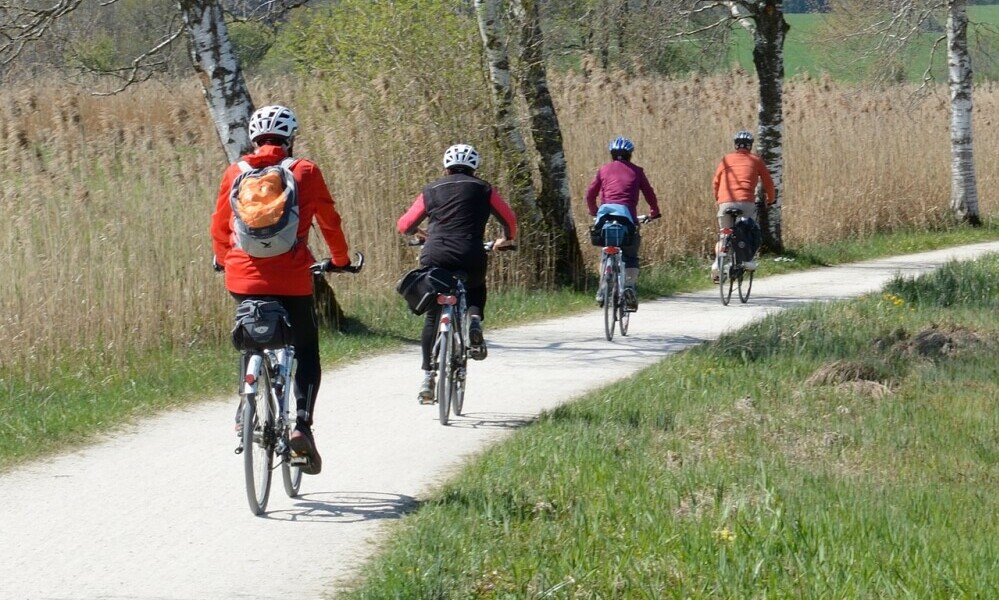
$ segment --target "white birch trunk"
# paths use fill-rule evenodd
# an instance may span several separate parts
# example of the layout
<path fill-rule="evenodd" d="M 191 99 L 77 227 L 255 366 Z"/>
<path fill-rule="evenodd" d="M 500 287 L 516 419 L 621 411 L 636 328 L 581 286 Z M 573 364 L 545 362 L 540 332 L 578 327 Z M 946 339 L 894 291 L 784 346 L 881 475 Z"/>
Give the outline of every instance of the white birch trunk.
<path fill-rule="evenodd" d="M 550 244 L 555 256 L 556 273 L 560 280 L 579 285 L 584 283 L 584 266 L 572 212 L 567 166 L 562 137 L 557 115 L 547 82 L 547 75 L 543 49 L 544 42 L 539 13 L 538 0 L 511 0 L 512 9 L 518 21 L 521 35 L 520 51 L 521 87 L 528 106 L 532 137 L 539 156 L 541 190 L 538 196 L 538 207 L 550 235 Z"/>
<path fill-rule="evenodd" d="M 967 40 L 967 0 L 949 0 L 947 25 L 949 82 L 951 106 L 951 210 L 959 219 L 976 225 L 980 223 L 977 187 L 974 167 L 972 135 L 972 71 Z"/>
<path fill-rule="evenodd" d="M 230 162 L 238 160 L 239 156 L 251 148 L 246 128 L 253 109 L 252 101 L 244 80 L 239 61 L 234 52 L 224 20 L 222 8 L 217 0 L 178 0 L 177 5 L 181 12 L 189 38 L 189 47 L 192 61 L 200 79 L 209 111 L 226 154 Z"/>
<path fill-rule="evenodd" d="M 512 162 L 514 168 L 512 197 L 517 207 L 525 209 L 532 218 L 537 217 L 537 205 L 532 180 L 526 143 L 519 129 L 514 103 L 514 97 L 508 49 L 503 36 L 503 28 L 501 24 L 501 6 L 504 0 L 474 0 L 477 19 L 489 70 L 496 123 L 499 135 L 499 143 L 508 160 Z"/>

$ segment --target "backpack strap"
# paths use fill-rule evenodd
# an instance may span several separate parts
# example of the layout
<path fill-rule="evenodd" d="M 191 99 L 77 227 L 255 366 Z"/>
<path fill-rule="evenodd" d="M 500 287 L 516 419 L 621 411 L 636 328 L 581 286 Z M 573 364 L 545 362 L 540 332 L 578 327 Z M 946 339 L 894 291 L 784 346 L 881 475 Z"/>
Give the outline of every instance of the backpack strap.
<path fill-rule="evenodd" d="M 300 160 L 293 157 L 287 157 L 280 162 L 281 166 L 291 171 L 293 167 Z"/>
<path fill-rule="evenodd" d="M 246 161 L 242 160 L 240 160 L 237 164 L 242 172 L 244 173 L 248 172 L 252 170 L 252 167 Z"/>

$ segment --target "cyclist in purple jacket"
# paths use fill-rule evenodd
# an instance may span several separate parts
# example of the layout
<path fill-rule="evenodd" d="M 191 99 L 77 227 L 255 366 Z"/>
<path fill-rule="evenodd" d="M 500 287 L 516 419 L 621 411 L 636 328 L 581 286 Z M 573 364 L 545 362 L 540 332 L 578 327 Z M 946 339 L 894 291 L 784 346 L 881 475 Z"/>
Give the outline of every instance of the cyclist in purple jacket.
<path fill-rule="evenodd" d="M 609 148 L 612 160 L 599 168 L 586 193 L 586 200 L 589 213 L 592 217 L 596 217 L 598 208 L 596 200 L 600 196 L 602 205 L 617 204 L 627 207 L 635 230 L 632 244 L 622 249 L 625 268 L 625 290 L 624 299 L 630 310 L 637 310 L 636 286 L 639 273 L 639 261 L 638 254 L 640 243 L 637 218 L 638 197 L 641 192 L 650 208 L 649 219 L 661 218 L 657 197 L 642 168 L 630 162 L 634 147 L 633 141 L 623 137 L 619 137 L 610 143 Z M 598 294 L 598 302 L 603 297 Z"/>

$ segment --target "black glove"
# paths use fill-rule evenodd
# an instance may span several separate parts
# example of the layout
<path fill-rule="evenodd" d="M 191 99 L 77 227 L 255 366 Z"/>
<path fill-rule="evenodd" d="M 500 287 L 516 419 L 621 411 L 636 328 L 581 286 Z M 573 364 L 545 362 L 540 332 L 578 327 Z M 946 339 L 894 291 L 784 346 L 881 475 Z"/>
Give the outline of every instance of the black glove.
<path fill-rule="evenodd" d="M 212 265 L 213 269 L 217 272 L 223 272 L 224 270 L 224 266 L 218 263 L 217 257 L 213 256 L 212 261 Z"/>

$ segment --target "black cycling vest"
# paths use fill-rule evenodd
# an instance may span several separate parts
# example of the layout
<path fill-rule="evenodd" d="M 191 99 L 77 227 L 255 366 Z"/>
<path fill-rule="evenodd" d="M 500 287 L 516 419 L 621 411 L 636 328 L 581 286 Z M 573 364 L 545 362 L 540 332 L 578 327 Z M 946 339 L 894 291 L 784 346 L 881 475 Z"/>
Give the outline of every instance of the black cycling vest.
<path fill-rule="evenodd" d="M 469 277 L 469 284 L 485 276 L 486 256 L 483 246 L 485 226 L 492 212 L 490 201 L 492 190 L 490 183 L 473 176 L 462 174 L 451 174 L 428 184 L 423 190 L 424 206 L 428 221 L 428 238 L 421 254 L 421 264 L 465 271 Z"/>

